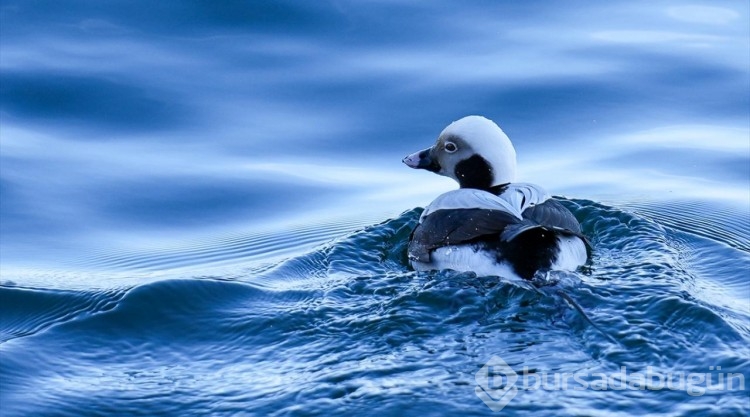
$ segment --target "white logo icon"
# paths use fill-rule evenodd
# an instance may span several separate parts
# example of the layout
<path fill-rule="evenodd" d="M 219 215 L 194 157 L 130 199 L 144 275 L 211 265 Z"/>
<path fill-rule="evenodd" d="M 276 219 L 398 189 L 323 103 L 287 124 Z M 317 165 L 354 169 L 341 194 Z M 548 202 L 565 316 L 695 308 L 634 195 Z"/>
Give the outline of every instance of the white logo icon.
<path fill-rule="evenodd" d="M 503 360 L 497 356 L 492 356 L 475 375 L 475 380 L 477 384 L 475 391 L 476 394 L 491 410 L 496 412 L 501 410 L 516 396 L 518 389 L 515 385 L 518 378 L 517 373 Z"/>

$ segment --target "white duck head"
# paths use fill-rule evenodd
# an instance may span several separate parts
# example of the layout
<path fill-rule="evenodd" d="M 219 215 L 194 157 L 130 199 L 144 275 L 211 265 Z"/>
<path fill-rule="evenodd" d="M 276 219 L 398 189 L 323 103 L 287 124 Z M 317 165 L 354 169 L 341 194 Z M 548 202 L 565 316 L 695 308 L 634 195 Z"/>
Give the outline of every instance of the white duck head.
<path fill-rule="evenodd" d="M 417 169 L 425 169 L 452 178 L 458 182 L 461 188 L 471 188 L 487 190 L 513 182 L 516 176 L 516 155 L 514 147 L 507 136 L 493 121 L 481 116 L 467 116 L 448 125 L 441 133 L 433 146 L 405 157 L 403 161 L 407 166 Z"/>

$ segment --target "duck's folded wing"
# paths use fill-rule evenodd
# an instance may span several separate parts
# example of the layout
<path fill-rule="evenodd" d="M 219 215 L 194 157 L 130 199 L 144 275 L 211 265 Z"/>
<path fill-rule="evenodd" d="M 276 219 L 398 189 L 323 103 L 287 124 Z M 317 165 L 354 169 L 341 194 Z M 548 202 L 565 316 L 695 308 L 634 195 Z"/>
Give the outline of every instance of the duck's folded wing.
<path fill-rule="evenodd" d="M 546 228 L 581 236 L 581 231 L 580 224 L 571 212 L 557 200 L 550 198 L 539 204 L 534 205 L 527 208 L 521 213 L 525 220 L 529 220 L 535 224 Z"/>
<path fill-rule="evenodd" d="M 456 245 L 473 241 L 486 235 L 499 235 L 508 227 L 528 222 L 519 219 L 511 213 L 499 210 L 477 209 L 444 209 L 434 211 L 425 216 L 414 231 L 408 250 L 410 258 L 421 262 L 430 262 L 430 251 L 437 248 L 450 245 Z"/>

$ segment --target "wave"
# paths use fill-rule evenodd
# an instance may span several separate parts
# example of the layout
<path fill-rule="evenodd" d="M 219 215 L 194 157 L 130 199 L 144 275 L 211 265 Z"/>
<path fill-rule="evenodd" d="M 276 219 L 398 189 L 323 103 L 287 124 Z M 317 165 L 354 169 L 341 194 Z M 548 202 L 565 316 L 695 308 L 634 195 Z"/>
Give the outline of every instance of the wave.
<path fill-rule="evenodd" d="M 325 230 L 336 238 L 314 249 L 263 268 L 240 267 L 229 274 L 188 275 L 109 291 L 77 291 L 34 289 L 8 285 L 0 287 L 2 349 L 0 367 L 9 388 L 2 397 L 11 407 L 29 413 L 68 403 L 100 412 L 113 402 L 129 410 L 128 398 L 171 398 L 181 406 L 209 410 L 216 401 L 255 405 L 259 413 L 272 412 L 293 398 L 281 393 L 292 380 L 303 390 L 295 397 L 300 404 L 314 404 L 317 397 L 355 399 L 369 395 L 385 401 L 401 390 L 419 398 L 438 391 L 460 402 L 459 387 L 472 386 L 477 366 L 496 353 L 514 368 L 528 367 L 569 373 L 583 369 L 612 373 L 622 366 L 641 368 L 647 364 L 660 372 L 706 372 L 709 364 L 729 371 L 746 369 L 750 336 L 750 315 L 707 291 L 705 282 L 724 285 L 684 262 L 690 250 L 709 258 L 731 249 L 740 260 L 749 258 L 745 252 L 728 244 L 673 229 L 670 225 L 628 211 L 585 200 L 562 201 L 578 217 L 593 246 L 592 264 L 575 273 L 556 273 L 557 285 L 538 288 L 525 283 L 448 271 L 420 273 L 409 270 L 405 249 L 421 209 L 410 210 L 391 220 L 354 231 L 332 227 Z M 248 242 L 284 251 L 290 239 L 239 236 L 208 244 L 176 258 L 218 253 L 216 243 L 223 243 L 249 255 Z M 149 258 L 107 258 L 95 262 L 120 266 L 174 264 L 174 259 L 160 255 Z M 12 400 L 23 386 L 39 386 L 46 394 L 31 406 Z M 605 335 L 599 332 L 557 294 L 560 290 L 576 301 Z M 95 394 L 88 386 L 125 387 L 137 390 L 124 395 L 114 387 Z M 541 397 L 530 394 L 515 401 L 521 406 L 534 404 Z M 318 229 L 296 230 L 302 243 L 305 236 L 320 237 Z M 559 398 L 561 406 L 575 408 L 575 398 Z M 636 407 L 640 397 L 634 396 L 626 406 Z M 50 370 L 68 378 L 50 378 Z M 160 410 L 167 405 L 140 404 Z"/>

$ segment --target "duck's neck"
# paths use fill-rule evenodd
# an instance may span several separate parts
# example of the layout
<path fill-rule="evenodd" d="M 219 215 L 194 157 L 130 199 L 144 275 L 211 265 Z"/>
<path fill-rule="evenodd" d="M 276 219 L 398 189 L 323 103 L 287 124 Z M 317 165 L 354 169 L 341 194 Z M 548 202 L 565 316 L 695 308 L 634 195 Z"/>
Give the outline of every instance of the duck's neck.
<path fill-rule="evenodd" d="M 508 187 L 511 183 L 504 183 L 498 185 L 485 187 L 479 186 L 463 186 L 460 188 L 471 189 L 476 189 L 488 192 L 494 195 L 499 195 L 503 193 Z"/>

